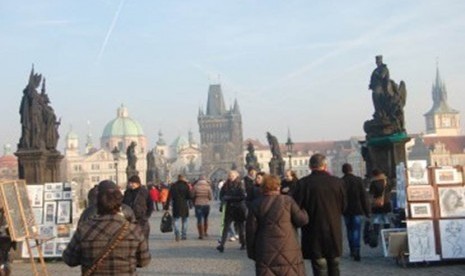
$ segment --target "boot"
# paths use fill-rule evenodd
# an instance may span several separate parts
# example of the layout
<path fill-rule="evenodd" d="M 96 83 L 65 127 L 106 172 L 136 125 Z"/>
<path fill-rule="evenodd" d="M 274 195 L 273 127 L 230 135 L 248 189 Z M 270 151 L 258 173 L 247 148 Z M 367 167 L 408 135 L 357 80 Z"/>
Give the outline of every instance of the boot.
<path fill-rule="evenodd" d="M 203 239 L 203 231 L 204 233 L 203 225 L 201 224 L 197 224 L 197 225 L 199 236 L 198 238 L 201 239 Z"/>
<path fill-rule="evenodd" d="M 359 249 L 354 249 L 353 252 L 353 256 L 354 260 L 359 262 L 360 261 L 361 261 L 360 253 L 360 249 L 358 248 Z"/>
<path fill-rule="evenodd" d="M 204 237 L 208 237 L 208 222 L 205 221 L 204 225 L 203 232 Z"/>

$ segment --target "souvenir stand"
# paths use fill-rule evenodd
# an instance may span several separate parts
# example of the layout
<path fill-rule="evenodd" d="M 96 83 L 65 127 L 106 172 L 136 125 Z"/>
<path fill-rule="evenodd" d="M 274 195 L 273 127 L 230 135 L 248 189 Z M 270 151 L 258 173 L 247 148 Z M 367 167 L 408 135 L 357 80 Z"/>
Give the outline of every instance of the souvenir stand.
<path fill-rule="evenodd" d="M 2 206 L 7 222 L 11 240 L 25 243 L 25 248 L 31 257 L 29 259 L 31 263 L 33 275 L 48 275 L 47 269 L 44 260 L 42 251 L 40 246 L 42 239 L 38 234 L 33 212 L 31 208 L 26 187 L 27 186 L 24 180 L 14 180 L 10 181 L 0 181 L 0 206 Z M 33 248 L 37 248 L 37 256 L 40 261 L 40 268 L 39 270 L 31 253 Z"/>
<path fill-rule="evenodd" d="M 465 259 L 465 188 L 463 180 L 463 170 L 462 166 L 438 167 L 427 167 L 427 160 L 412 160 L 407 162 L 407 168 L 404 174 L 397 174 L 406 176 L 404 198 L 398 196 L 399 205 L 405 204 L 405 208 L 407 224 L 406 232 L 392 233 L 384 236 L 383 241 L 388 240 L 388 256 L 395 256 L 405 265 L 407 261 L 411 263 Z M 396 192 L 402 189 L 402 178 L 396 183 L 401 185 Z M 402 170 L 403 164 L 399 165 L 397 170 Z"/>

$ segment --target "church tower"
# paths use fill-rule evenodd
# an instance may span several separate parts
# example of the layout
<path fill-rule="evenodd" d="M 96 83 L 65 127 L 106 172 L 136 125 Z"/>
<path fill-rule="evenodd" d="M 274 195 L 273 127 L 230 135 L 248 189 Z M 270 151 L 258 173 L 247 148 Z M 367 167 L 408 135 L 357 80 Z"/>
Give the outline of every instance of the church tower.
<path fill-rule="evenodd" d="M 199 110 L 198 120 L 201 139 L 202 165 L 201 172 L 211 179 L 226 179 L 227 172 L 232 169 L 236 169 L 240 170 L 244 167 L 243 148 L 242 119 L 238 104 L 236 99 L 233 107 L 228 110 L 226 109 L 220 84 L 212 84 L 209 88 L 206 114 L 203 110 Z"/>
<path fill-rule="evenodd" d="M 432 87 L 433 107 L 425 114 L 424 114 L 426 122 L 426 135 L 437 136 L 455 136 L 460 135 L 460 116 L 459 111 L 453 109 L 448 105 L 447 100 L 447 92 L 446 87 L 443 81 L 441 80 L 439 72 L 439 68 L 437 66 L 436 74 L 436 78 L 435 82 Z"/>

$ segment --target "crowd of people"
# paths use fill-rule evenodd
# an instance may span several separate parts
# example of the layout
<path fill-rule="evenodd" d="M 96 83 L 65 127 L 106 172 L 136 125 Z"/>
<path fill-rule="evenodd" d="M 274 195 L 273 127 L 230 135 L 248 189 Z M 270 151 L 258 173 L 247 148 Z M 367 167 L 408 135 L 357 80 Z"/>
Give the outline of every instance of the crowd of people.
<path fill-rule="evenodd" d="M 222 224 L 217 250 L 224 253 L 228 238 L 238 237 L 240 249 L 246 251 L 248 257 L 255 262 L 256 275 L 306 275 L 304 260 L 309 258 L 313 275 L 340 275 L 339 266 L 343 245 L 343 223 L 346 229 L 351 258 L 356 261 L 361 261 L 360 250 L 363 220 L 370 221 L 371 237 L 377 241 L 372 243 L 366 236 L 362 238 L 372 246 L 376 246 L 380 229 L 391 226 L 387 214 L 391 211 L 390 196 L 391 188 L 386 177 L 381 171 L 375 170 L 369 187 L 365 187 L 363 179 L 354 175 L 350 163 L 342 166 L 343 178 L 329 174 L 326 156 L 314 153 L 309 162 L 311 173 L 300 179 L 289 169 L 282 178 L 249 168 L 243 178 L 235 169 L 229 172 L 226 180 L 212 183 L 202 176 L 191 182 L 180 174 L 176 181 L 168 185 L 142 185 L 139 176 L 130 177 L 124 195 L 115 183 L 108 180 L 102 181 L 89 192 L 89 205 L 82 215 L 75 233 L 63 254 L 63 260 L 70 266 L 81 265 L 83 275 L 111 275 L 111 270 L 119 275 L 133 275 L 138 267 L 147 266 L 151 259 L 148 243 L 150 229 L 148 221 L 153 211 L 171 212 L 174 229 L 174 241 L 179 242 L 187 239 L 189 209 L 194 208 L 197 225 L 198 239 L 204 239 L 209 236 L 209 217 L 212 200 L 219 199 Z"/>

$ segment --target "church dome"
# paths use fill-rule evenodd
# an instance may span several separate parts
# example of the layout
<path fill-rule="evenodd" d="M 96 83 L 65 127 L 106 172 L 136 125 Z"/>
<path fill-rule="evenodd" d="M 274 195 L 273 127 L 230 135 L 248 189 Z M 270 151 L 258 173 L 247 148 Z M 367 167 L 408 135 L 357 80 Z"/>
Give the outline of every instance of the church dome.
<path fill-rule="evenodd" d="M 128 112 L 127 108 L 122 105 L 117 112 L 117 118 L 109 122 L 105 127 L 101 138 L 108 138 L 118 136 L 143 136 L 144 134 L 141 125 L 136 121 L 128 116 Z"/>
<path fill-rule="evenodd" d="M 178 136 L 173 142 L 171 145 L 171 147 L 175 149 L 176 151 L 177 152 L 189 146 L 189 144 L 186 138 L 181 136 Z"/>

